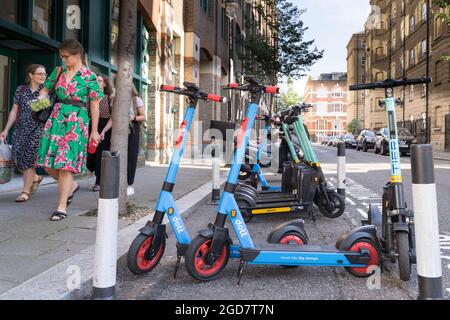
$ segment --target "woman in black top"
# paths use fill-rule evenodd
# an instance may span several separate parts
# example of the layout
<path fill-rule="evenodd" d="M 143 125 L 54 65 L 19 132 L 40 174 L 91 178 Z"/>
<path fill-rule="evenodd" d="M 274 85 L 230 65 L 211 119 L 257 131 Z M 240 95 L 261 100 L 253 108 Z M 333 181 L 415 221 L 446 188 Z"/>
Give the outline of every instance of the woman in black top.
<path fill-rule="evenodd" d="M 114 91 L 111 81 L 106 75 L 97 75 L 97 81 L 101 89 L 104 93 L 104 97 L 100 100 L 99 107 L 100 115 L 98 127 L 98 131 L 100 132 L 101 141 L 96 150 L 95 154 L 88 154 L 88 169 L 95 172 L 96 179 L 94 185 L 91 190 L 95 192 L 100 190 L 101 172 L 101 163 L 102 151 L 110 151 L 111 141 L 112 114 Z"/>

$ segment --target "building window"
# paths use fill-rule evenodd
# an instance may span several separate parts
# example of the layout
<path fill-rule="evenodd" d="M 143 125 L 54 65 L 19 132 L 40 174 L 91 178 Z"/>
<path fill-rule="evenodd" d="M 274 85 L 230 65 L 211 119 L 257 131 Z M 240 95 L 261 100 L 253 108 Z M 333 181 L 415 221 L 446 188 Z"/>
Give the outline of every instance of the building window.
<path fill-rule="evenodd" d="M 427 19 L 427 3 L 425 2 L 423 2 L 421 9 L 421 11 L 422 21 L 426 21 Z"/>
<path fill-rule="evenodd" d="M 364 66 L 366 65 L 366 58 L 367 57 L 363 56 L 361 58 L 361 65 Z"/>
<path fill-rule="evenodd" d="M 339 88 L 335 88 L 333 92 L 332 93 L 332 97 L 334 98 L 338 98 L 343 97 L 343 93 L 341 89 Z"/>
<path fill-rule="evenodd" d="M 382 58 L 384 54 L 384 48 L 382 47 L 378 47 L 377 49 L 376 47 L 376 52 L 377 58 Z"/>
<path fill-rule="evenodd" d="M 412 33 L 415 31 L 415 17 L 413 14 L 411 17 L 410 15 L 409 24 L 409 32 Z"/>
<path fill-rule="evenodd" d="M 53 37 L 51 25 L 52 26 L 52 0 L 33 0 L 33 10 L 32 29 L 34 32 L 48 37 Z"/>
<path fill-rule="evenodd" d="M 317 90 L 317 98 L 327 98 L 328 96 L 328 91 L 326 90 L 327 89 L 321 88 Z"/>
<path fill-rule="evenodd" d="M 396 65 L 394 61 L 391 66 L 391 78 L 395 78 L 396 76 Z"/>
<path fill-rule="evenodd" d="M 0 19 L 15 23 L 18 23 L 18 11 L 19 13 L 18 6 L 18 0 L 11 0 L 3 3 L 2 4 L 2 8 L 0 11 Z"/>
<path fill-rule="evenodd" d="M 319 103 L 317 104 L 316 115 L 325 115 L 327 112 L 327 103 Z"/>
<path fill-rule="evenodd" d="M 411 85 L 410 88 L 410 98 L 409 96 L 410 101 L 414 100 L 414 85 Z"/>
<path fill-rule="evenodd" d="M 391 48 L 394 49 L 395 49 L 396 45 L 396 36 L 394 33 L 392 37 Z"/>
<path fill-rule="evenodd" d="M 423 41 L 422 39 L 421 46 L 421 58 L 425 58 L 427 53 L 427 42 L 425 38 Z"/>
<path fill-rule="evenodd" d="M 425 97 L 426 96 L 427 88 L 427 84 L 423 84 L 422 87 L 421 93 L 421 97 Z"/>
<path fill-rule="evenodd" d="M 111 64 L 118 66 L 118 46 L 119 24 L 119 8 L 120 0 L 113 0 L 112 3 L 112 20 L 111 41 Z"/>
<path fill-rule="evenodd" d="M 335 113 L 340 113 L 344 112 L 343 104 L 341 103 L 335 103 L 331 104 L 330 112 Z"/>
<path fill-rule="evenodd" d="M 415 63 L 415 51 L 413 47 L 411 50 L 410 48 L 409 55 L 409 65 L 410 67 L 414 65 Z"/>
<path fill-rule="evenodd" d="M 440 17 L 436 17 L 435 20 L 434 33 L 434 37 L 437 38 L 441 36 L 442 34 L 442 21 Z"/>
<path fill-rule="evenodd" d="M 200 0 L 200 5 L 204 12 L 207 13 L 208 13 L 209 9 L 209 0 Z"/>
<path fill-rule="evenodd" d="M 222 8 L 221 13 L 221 37 L 224 39 L 228 41 L 228 34 L 229 24 L 229 20 L 226 15 L 225 9 Z"/>

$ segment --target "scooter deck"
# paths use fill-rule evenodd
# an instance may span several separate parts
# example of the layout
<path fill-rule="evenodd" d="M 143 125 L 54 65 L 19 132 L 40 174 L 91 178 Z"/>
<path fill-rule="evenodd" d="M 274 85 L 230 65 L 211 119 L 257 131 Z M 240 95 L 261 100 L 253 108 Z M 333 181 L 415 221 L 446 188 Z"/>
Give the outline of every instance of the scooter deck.
<path fill-rule="evenodd" d="M 285 202 L 293 202 L 297 200 L 298 196 L 293 194 L 289 192 L 290 193 L 284 193 L 277 195 L 268 195 L 258 194 L 258 196 L 256 200 L 258 204 L 263 203 Z"/>
<path fill-rule="evenodd" d="M 274 213 L 290 213 L 294 212 L 298 210 L 302 210 L 306 209 L 306 206 L 300 204 L 296 201 L 289 201 L 287 202 L 276 202 L 257 204 L 257 206 L 256 207 L 248 208 L 252 215 L 258 215 Z"/>
<path fill-rule="evenodd" d="M 241 248 L 242 259 L 251 264 L 268 264 L 291 265 L 329 266 L 340 266 L 344 267 L 357 266 L 365 266 L 371 258 L 367 252 L 343 251 L 338 250 L 335 246 L 306 245 L 302 246 L 281 244 L 271 244 L 264 242 L 255 244 L 255 247 L 251 249 Z"/>

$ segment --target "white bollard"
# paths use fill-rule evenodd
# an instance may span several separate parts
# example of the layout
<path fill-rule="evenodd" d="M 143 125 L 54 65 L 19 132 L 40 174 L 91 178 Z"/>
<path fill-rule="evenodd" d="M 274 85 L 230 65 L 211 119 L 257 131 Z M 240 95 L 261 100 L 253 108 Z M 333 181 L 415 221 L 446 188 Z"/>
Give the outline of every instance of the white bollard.
<path fill-rule="evenodd" d="M 97 222 L 96 240 L 94 264 L 93 287 L 93 299 L 100 300 L 109 300 L 114 299 L 115 295 L 117 255 L 118 210 L 119 184 L 120 156 L 118 152 L 113 152 L 112 154 L 108 151 L 104 151 L 102 155 L 101 180 Z"/>
<path fill-rule="evenodd" d="M 216 152 L 217 146 L 215 143 L 215 139 L 213 137 L 212 144 L 212 176 L 212 201 L 216 201 L 220 200 L 220 194 L 221 196 L 220 187 L 220 160 L 218 156 L 218 152 Z"/>
<path fill-rule="evenodd" d="M 414 218 L 418 281 L 419 291 L 418 300 L 435 300 L 442 299 L 443 295 L 442 290 L 442 272 L 439 237 L 439 229 L 436 188 L 434 170 L 434 165 L 432 149 L 431 145 L 428 144 L 424 145 L 412 145 L 411 153 L 412 187 L 413 195 Z"/>
<path fill-rule="evenodd" d="M 337 177 L 338 183 L 337 192 L 344 197 L 345 197 L 345 193 L 346 185 L 345 187 L 346 173 L 346 169 L 345 146 L 345 142 L 343 143 L 339 143 L 337 147 Z"/>

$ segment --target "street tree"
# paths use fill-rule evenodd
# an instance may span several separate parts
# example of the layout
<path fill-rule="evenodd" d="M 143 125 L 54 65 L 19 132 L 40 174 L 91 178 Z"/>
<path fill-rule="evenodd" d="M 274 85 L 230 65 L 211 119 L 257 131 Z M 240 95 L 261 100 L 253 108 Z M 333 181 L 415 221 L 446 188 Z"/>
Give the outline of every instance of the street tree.
<path fill-rule="evenodd" d="M 295 105 L 300 103 L 302 98 L 295 89 L 294 87 L 293 80 L 289 77 L 288 82 L 287 91 L 281 95 L 281 103 L 283 108 L 286 108 L 290 106 Z"/>
<path fill-rule="evenodd" d="M 434 15 L 441 18 L 441 19 L 449 25 L 450 25 L 450 0 L 434 0 L 434 4 L 437 6 L 438 10 L 434 12 Z M 448 61 L 450 60 L 450 56 L 448 55 L 444 55 L 441 59 Z"/>
<path fill-rule="evenodd" d="M 306 10 L 298 7 L 289 0 L 267 0 L 264 2 L 259 2 L 255 3 L 255 9 L 267 24 L 267 28 L 271 31 L 272 38 L 256 32 L 257 25 L 253 22 L 246 22 L 246 35 L 241 37 L 238 41 L 242 49 L 240 53 L 240 58 L 243 62 L 246 73 L 253 74 L 263 80 L 275 83 L 282 78 L 300 79 L 310 67 L 323 57 L 324 50 L 318 50 L 314 44 L 314 40 L 305 41 L 305 33 L 308 29 L 301 20 L 301 16 Z M 267 10 L 267 8 L 273 8 L 273 10 Z"/>
<path fill-rule="evenodd" d="M 127 161 L 128 141 L 129 119 L 129 113 L 131 97 L 136 44 L 137 6 L 137 0 L 122 0 L 119 7 L 120 11 L 119 24 L 118 49 L 118 69 L 115 95 L 113 112 L 112 116 L 113 120 L 113 124 L 111 142 L 111 151 L 120 151 L 120 178 L 119 201 L 119 214 L 123 216 L 127 213 L 126 201 L 127 179 Z"/>
<path fill-rule="evenodd" d="M 348 133 L 352 133 L 352 134 L 356 132 L 357 130 L 362 128 L 361 126 L 361 122 L 357 119 L 355 118 L 347 125 L 347 129 Z"/>

